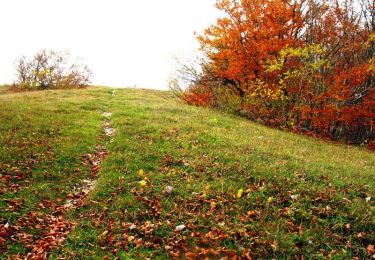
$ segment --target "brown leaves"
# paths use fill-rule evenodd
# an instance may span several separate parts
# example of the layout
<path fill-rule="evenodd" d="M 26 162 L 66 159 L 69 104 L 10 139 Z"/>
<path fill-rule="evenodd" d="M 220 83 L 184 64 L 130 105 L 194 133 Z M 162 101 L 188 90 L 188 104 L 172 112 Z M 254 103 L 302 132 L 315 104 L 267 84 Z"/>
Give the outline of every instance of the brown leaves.
<path fill-rule="evenodd" d="M 9 225 L 9 223 L 7 223 L 3 225 L 0 225 L 0 247 L 5 246 L 6 241 L 18 230 Z"/>
<path fill-rule="evenodd" d="M 11 240 L 18 243 L 22 243 L 29 252 L 26 257 L 29 259 L 45 259 L 51 250 L 59 248 L 69 234 L 70 230 L 74 227 L 75 223 L 66 220 L 65 215 L 68 210 L 72 208 L 78 208 L 84 206 L 84 200 L 88 193 L 93 188 L 95 183 L 94 179 L 97 175 L 100 169 L 100 163 L 108 154 L 102 145 L 98 145 L 94 153 L 82 157 L 83 163 L 91 166 L 91 175 L 93 178 L 89 180 L 83 180 L 81 185 L 75 188 L 75 192 L 66 194 L 66 205 L 61 205 L 65 202 L 65 198 L 58 198 L 54 200 L 42 199 L 37 205 L 36 211 L 31 211 L 18 218 L 13 226 L 8 224 L 0 226 L 0 247 L 6 246 L 7 242 Z M 26 179 L 26 175 L 17 168 L 12 168 L 13 175 L 7 175 L 4 177 L 0 175 L 4 181 L 10 185 L 7 186 L 13 189 L 18 188 L 11 181 L 13 180 L 18 181 Z M 7 202 L 9 211 L 19 211 L 23 204 L 23 200 L 9 199 Z M 113 239 L 112 234 L 103 232 L 102 237 L 104 237 L 109 244 Z M 43 174 L 47 179 L 50 175 L 46 170 Z M 80 173 L 80 169 L 76 168 L 73 172 Z M 2 191 L 7 190 L 3 186 Z"/>
<path fill-rule="evenodd" d="M 73 199 L 75 197 L 74 194 L 70 193 L 68 194 L 67 194 L 66 198 L 69 199 Z"/>
<path fill-rule="evenodd" d="M 163 159 L 163 163 L 164 167 L 169 167 L 177 165 L 183 165 L 184 161 L 180 159 L 176 159 L 172 156 L 168 154 L 166 155 L 165 155 Z"/>
<path fill-rule="evenodd" d="M 58 248 L 65 240 L 71 228 L 73 227 L 74 223 L 68 222 L 61 216 L 56 217 L 51 215 L 47 215 L 44 220 L 46 232 L 42 234 L 41 238 L 33 242 L 33 244 L 27 247 L 32 251 L 26 256 L 29 258 L 33 258 L 42 256 L 46 255 L 48 251 Z"/>
<path fill-rule="evenodd" d="M 370 254 L 371 256 L 375 254 L 375 246 L 373 245 L 368 245 L 366 249 L 369 256 Z"/>
<path fill-rule="evenodd" d="M 23 202 L 23 200 L 19 199 L 7 199 L 3 201 L 7 203 L 7 207 L 6 211 L 12 212 L 20 210 L 22 206 Z"/>
<path fill-rule="evenodd" d="M 143 234 L 146 235 L 152 234 L 154 232 L 155 226 L 151 221 L 146 221 L 140 228 Z"/>

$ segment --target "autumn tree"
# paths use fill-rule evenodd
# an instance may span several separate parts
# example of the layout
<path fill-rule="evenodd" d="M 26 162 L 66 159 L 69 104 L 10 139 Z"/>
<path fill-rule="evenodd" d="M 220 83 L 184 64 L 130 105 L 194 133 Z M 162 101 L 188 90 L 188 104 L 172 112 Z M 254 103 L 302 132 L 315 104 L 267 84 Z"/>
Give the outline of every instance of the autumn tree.
<path fill-rule="evenodd" d="M 211 99 L 205 103 L 220 107 L 226 98 L 219 98 L 229 94 L 238 97 L 239 103 L 238 112 L 254 120 L 259 120 L 267 124 L 279 127 L 287 127 L 296 131 L 358 143 L 375 140 L 374 87 L 374 0 L 345 0 L 341 1 L 319 0 L 217 0 L 216 7 L 222 11 L 224 15 L 197 37 L 207 61 L 202 66 L 202 73 L 189 86 L 186 95 L 197 95 L 203 92 Z"/>
<path fill-rule="evenodd" d="M 17 78 L 15 85 L 17 88 L 29 90 L 38 89 L 56 89 L 77 88 L 86 87 L 90 82 L 91 72 L 88 67 L 73 60 L 68 53 L 65 53 L 53 51 L 41 50 L 29 59 L 24 56 L 19 59 L 16 63 L 16 74 Z"/>
<path fill-rule="evenodd" d="M 217 23 L 206 30 L 203 35 L 198 36 L 203 51 L 210 61 L 211 71 L 226 84 L 234 85 L 238 91 L 239 95 L 244 96 L 247 92 L 251 91 L 256 80 L 265 80 L 268 76 L 265 75 L 266 64 L 269 59 L 276 56 L 281 49 L 286 46 L 298 44 L 298 36 L 302 26 L 300 20 L 301 6 L 298 4 L 290 4 L 284 1 L 275 0 L 271 1 L 258 0 L 252 1 L 230 1 L 222 0 L 217 2 L 217 7 L 226 13 L 225 17 L 218 19 Z"/>

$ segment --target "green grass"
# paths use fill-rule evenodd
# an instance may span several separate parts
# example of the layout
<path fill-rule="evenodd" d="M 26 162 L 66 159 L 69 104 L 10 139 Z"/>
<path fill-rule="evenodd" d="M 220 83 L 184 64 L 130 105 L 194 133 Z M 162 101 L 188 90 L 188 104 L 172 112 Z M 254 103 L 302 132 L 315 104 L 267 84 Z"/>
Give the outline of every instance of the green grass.
<path fill-rule="evenodd" d="M 37 226 L 38 218 L 42 219 L 44 215 L 50 213 L 56 205 L 60 205 L 68 193 L 72 191 L 74 185 L 90 174 L 89 167 L 82 164 L 81 156 L 94 150 L 98 133 L 101 128 L 101 112 L 105 105 L 102 97 L 104 92 L 82 90 L 84 91 L 53 91 L 6 94 L 0 95 L 0 213 L 0 224 L 8 223 L 13 227 L 19 228 L 16 234 L 30 234 L 37 238 L 43 230 Z M 28 252 L 21 238 L 13 242 L 7 241 L 5 255 Z M 37 216 L 31 215 L 37 212 Z"/>
<path fill-rule="evenodd" d="M 13 175 L 12 166 L 22 168 L 32 154 L 37 159 L 22 180 L 13 180 L 23 188 L 18 192 L 8 191 L 0 195 L 0 223 L 12 222 L 31 211 L 43 213 L 49 209 L 38 209 L 38 203 L 45 198 L 53 202 L 65 197 L 75 183 L 89 174 L 89 170 L 80 160 L 82 155 L 92 152 L 100 131 L 103 110 L 112 112 L 111 123 L 116 132 L 113 142 L 106 146 L 110 154 L 102 164 L 97 186 L 87 199 L 86 205 L 78 210 L 69 212 L 67 217 L 78 224 L 61 248 L 52 252 L 52 257 L 89 258 L 115 257 L 128 258 L 165 258 L 173 256 L 208 257 L 215 258 L 248 252 L 256 258 L 278 258 L 294 256 L 348 258 L 352 256 L 367 257 L 367 246 L 375 243 L 374 216 L 374 198 L 366 202 L 366 198 L 374 195 L 375 154 L 361 148 L 329 143 L 311 138 L 267 128 L 238 117 L 212 110 L 184 105 L 173 97 L 171 93 L 162 91 L 127 89 L 116 91 L 116 96 L 111 96 L 111 89 L 94 88 L 87 90 L 35 92 L 23 94 L 5 94 L 0 96 L 0 119 L 7 124 L 0 125 L 0 173 Z M 4 256 L 27 252 L 21 241 L 8 242 Z M 7 212 L 9 206 L 3 199 L 22 200 L 21 208 Z M 167 186 L 173 186 L 173 192 L 169 197 L 164 191 Z M 38 231 L 26 226 L 25 231 L 38 236 Z M 148 178 L 146 187 L 141 188 L 139 183 L 144 177 Z M 181 232 L 174 232 L 175 227 L 182 224 L 186 226 Z M 240 199 L 235 197 L 239 189 L 244 191 Z M 141 177 L 137 172 L 144 169 L 145 175 Z M 80 175 L 73 171 L 80 167 Z"/>

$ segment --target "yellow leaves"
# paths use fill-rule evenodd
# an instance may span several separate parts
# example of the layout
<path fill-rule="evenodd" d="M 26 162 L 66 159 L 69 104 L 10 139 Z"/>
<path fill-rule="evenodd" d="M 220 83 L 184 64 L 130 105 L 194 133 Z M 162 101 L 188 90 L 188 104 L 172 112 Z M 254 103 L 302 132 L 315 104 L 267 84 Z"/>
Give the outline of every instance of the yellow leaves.
<path fill-rule="evenodd" d="M 369 68 L 368 66 L 369 72 L 371 72 L 374 77 L 375 75 L 375 58 L 371 58 L 373 59 L 370 59 L 369 64 Z"/>
<path fill-rule="evenodd" d="M 139 181 L 140 188 L 141 187 L 143 188 L 147 186 L 147 181 L 146 180 L 143 180 Z"/>
<path fill-rule="evenodd" d="M 302 67 L 290 69 L 283 73 L 280 78 L 280 84 L 283 84 L 284 79 L 296 77 L 304 77 L 307 71 L 316 71 L 324 67 L 331 66 L 328 60 L 322 58 L 325 51 L 323 47 L 319 44 L 313 44 L 303 47 L 286 47 L 281 50 L 277 59 L 273 59 L 268 61 L 267 70 L 269 72 L 282 71 L 283 69 L 287 69 L 285 62 L 291 58 L 294 58 L 300 61 L 303 66 Z"/>
<path fill-rule="evenodd" d="M 267 203 L 270 204 L 274 201 L 274 198 L 273 197 L 269 197 L 267 200 Z"/>
<path fill-rule="evenodd" d="M 274 84 L 268 84 L 263 81 L 259 79 L 258 79 L 252 84 L 251 89 L 247 95 L 248 98 L 253 99 L 260 99 L 269 101 L 273 101 L 286 100 L 287 98 L 284 93 L 284 91 L 280 88 L 283 86 L 279 86 Z"/>
<path fill-rule="evenodd" d="M 110 231 L 106 230 L 103 232 L 102 231 L 102 235 L 101 233 L 99 237 L 106 237 L 109 232 Z"/>
<path fill-rule="evenodd" d="M 138 172 L 138 176 L 143 177 L 144 176 L 144 172 L 143 169 L 140 169 Z"/>
<path fill-rule="evenodd" d="M 284 59 L 285 58 L 277 59 L 273 58 L 272 60 L 268 60 L 267 62 L 267 66 L 266 71 L 269 72 L 281 71 L 283 69 Z"/>
<path fill-rule="evenodd" d="M 369 42 L 375 42 L 375 33 L 371 33 L 369 37 Z"/>
<path fill-rule="evenodd" d="M 306 59 L 310 58 L 313 55 L 321 54 L 325 53 L 323 47 L 319 44 L 312 44 L 302 48 L 300 47 L 287 47 L 282 49 L 279 53 L 282 60 L 283 62 L 286 57 L 293 57 L 297 58 Z"/>
<path fill-rule="evenodd" d="M 236 198 L 239 199 L 243 196 L 244 190 L 243 189 L 239 189 L 236 194 Z"/>
<path fill-rule="evenodd" d="M 150 181 L 149 177 L 145 176 L 144 170 L 142 169 L 141 169 L 137 172 L 138 174 L 138 176 L 142 178 L 143 176 L 143 179 L 137 183 L 139 184 L 139 185 L 142 189 L 148 185 L 146 184 Z"/>

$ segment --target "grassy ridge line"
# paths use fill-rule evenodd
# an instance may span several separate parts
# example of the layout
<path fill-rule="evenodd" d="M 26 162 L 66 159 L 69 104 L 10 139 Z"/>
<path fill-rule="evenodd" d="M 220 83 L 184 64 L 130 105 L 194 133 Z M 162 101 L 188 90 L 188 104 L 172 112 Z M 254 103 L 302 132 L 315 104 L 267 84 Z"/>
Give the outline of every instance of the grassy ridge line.
<path fill-rule="evenodd" d="M 90 166 L 82 164 L 82 156 L 93 152 L 97 142 L 96 138 L 101 128 L 101 113 L 107 103 L 106 90 L 110 98 L 110 90 L 91 89 L 90 90 L 48 91 L 42 91 L 22 93 L 9 93 L 5 90 L 0 98 L 0 230 L 2 235 L 0 241 L 0 252 L 3 257 L 15 254 L 25 254 L 29 252 L 28 246 L 38 239 L 47 228 L 45 223 L 40 222 L 46 214 L 50 214 L 56 206 L 63 204 L 67 194 L 72 192 L 75 186 L 90 174 Z"/>
<path fill-rule="evenodd" d="M 279 257 L 303 255 L 313 257 L 335 256 L 339 258 L 355 256 L 366 257 L 368 253 L 367 247 L 375 242 L 373 198 L 366 202 L 374 193 L 375 154 L 364 149 L 329 143 L 264 127 L 234 116 L 206 109 L 186 106 L 175 99 L 167 92 L 146 90 L 126 89 L 116 91 L 116 96 L 109 105 L 116 134 L 115 140 L 109 148 L 109 156 L 102 166 L 100 178 L 88 206 L 77 213 L 72 213 L 71 219 L 79 219 L 79 224 L 62 251 L 55 252 L 55 256 L 77 257 L 84 258 L 89 255 L 100 257 L 113 256 L 136 258 L 183 256 L 187 257 L 208 256 L 214 257 L 248 253 L 256 257 Z M 166 186 L 173 186 L 173 193 L 169 196 L 164 191 Z M 173 231 L 180 224 L 187 226 L 181 232 Z M 147 186 L 140 188 L 139 182 L 145 178 Z M 137 173 L 141 168 L 146 174 L 141 176 Z"/>

